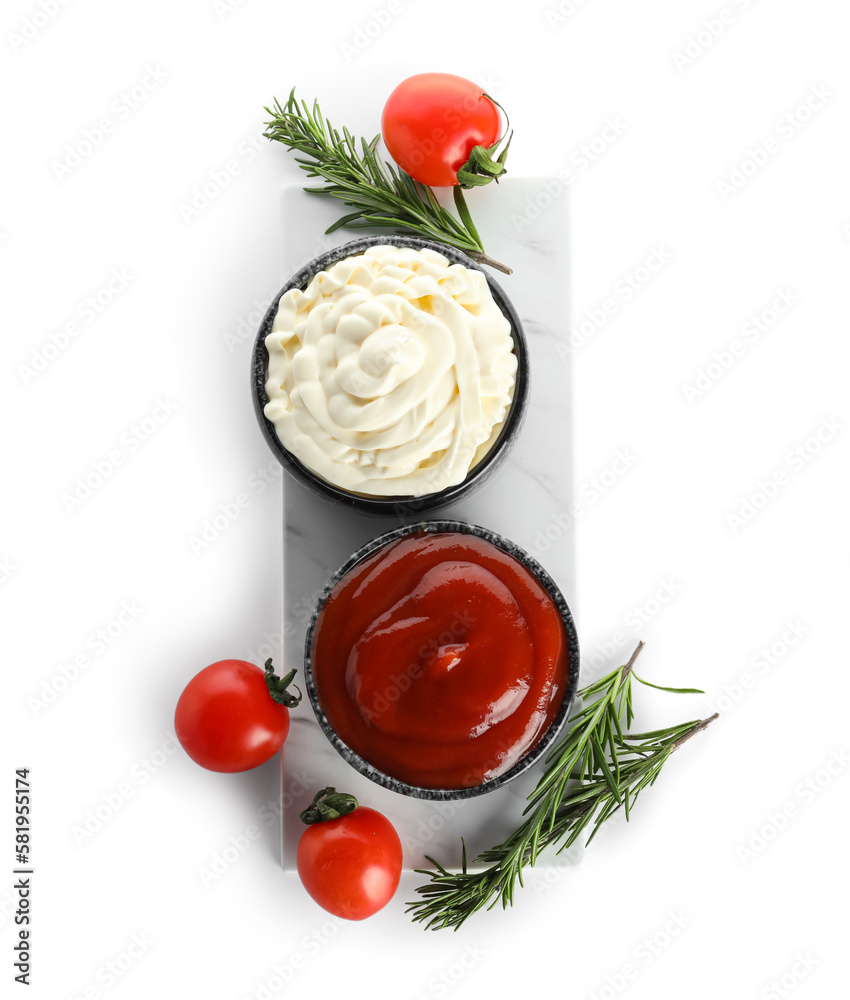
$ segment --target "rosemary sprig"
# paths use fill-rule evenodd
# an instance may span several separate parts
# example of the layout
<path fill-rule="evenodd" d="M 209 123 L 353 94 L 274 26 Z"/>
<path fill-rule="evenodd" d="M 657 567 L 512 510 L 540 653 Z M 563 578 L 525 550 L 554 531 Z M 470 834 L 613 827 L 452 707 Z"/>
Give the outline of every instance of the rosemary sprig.
<path fill-rule="evenodd" d="M 463 847 L 462 872 L 451 873 L 429 856 L 433 869 L 418 869 L 431 880 L 417 890 L 423 898 L 408 904 L 407 912 L 431 929 L 460 926 L 481 907 L 493 908 L 500 899 L 504 908 L 512 904 L 515 885 L 523 885 L 522 869 L 535 863 L 542 848 L 557 844 L 559 853 L 572 845 L 590 827 L 589 844 L 604 822 L 623 807 L 626 819 L 643 789 L 653 784 L 671 754 L 715 719 L 718 715 L 647 733 L 623 734 L 622 721 L 629 727 L 633 719 L 631 677 L 645 684 L 631 670 L 643 646 L 642 641 L 626 664 L 580 691 L 585 705 L 572 719 L 570 730 L 547 755 L 545 772 L 530 796 L 524 814 L 528 817 L 503 843 L 480 854 L 475 862 L 487 866 L 480 872 L 468 872 L 465 843 Z M 697 693 L 692 689 L 660 688 L 675 693 Z"/>
<path fill-rule="evenodd" d="M 379 134 L 370 141 L 355 139 L 346 127 L 340 133 L 322 113 L 316 100 L 310 108 L 306 102 L 296 100 L 294 87 L 284 105 L 275 99 L 273 107 L 265 109 L 270 118 L 263 136 L 283 143 L 291 150 L 304 154 L 296 160 L 309 177 L 321 178 L 326 184 L 316 187 L 305 187 L 306 192 L 336 197 L 353 211 L 339 219 L 325 231 L 329 233 L 340 227 L 389 229 L 395 232 L 411 232 L 460 249 L 477 262 L 487 264 L 505 273 L 512 273 L 510 268 L 488 256 L 472 220 L 460 187 L 454 187 L 455 199 L 461 218 L 456 217 L 438 202 L 431 188 L 416 181 L 399 168 L 381 159 L 378 153 Z M 499 161 L 503 168 L 505 147 Z"/>

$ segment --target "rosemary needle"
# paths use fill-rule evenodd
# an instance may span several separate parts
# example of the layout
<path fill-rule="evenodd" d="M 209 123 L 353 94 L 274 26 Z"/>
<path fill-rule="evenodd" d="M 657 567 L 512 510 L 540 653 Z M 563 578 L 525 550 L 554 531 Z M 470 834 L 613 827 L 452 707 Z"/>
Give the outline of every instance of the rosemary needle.
<path fill-rule="evenodd" d="M 294 87 L 284 105 L 275 99 L 273 107 L 265 109 L 270 118 L 266 125 L 265 137 L 282 143 L 291 150 L 303 154 L 295 158 L 308 177 L 316 177 L 325 182 L 322 186 L 305 187 L 306 192 L 336 197 L 353 211 L 339 219 L 325 232 L 329 233 L 340 227 L 389 229 L 395 232 L 410 232 L 460 249 L 477 262 L 487 264 L 505 273 L 511 273 L 511 269 L 487 255 L 459 186 L 454 188 L 458 218 L 438 202 L 431 188 L 414 180 L 401 169 L 381 160 L 378 152 L 379 134 L 370 141 L 355 139 L 346 127 L 340 133 L 322 113 L 316 100 L 311 107 L 305 102 L 296 100 Z"/>
<path fill-rule="evenodd" d="M 501 900 L 503 909 L 512 904 L 515 885 L 522 885 L 522 869 L 534 865 L 542 848 L 558 844 L 558 853 L 568 848 L 589 828 L 588 844 L 603 824 L 622 807 L 627 820 L 641 792 L 655 781 L 672 753 L 711 723 L 717 715 L 650 732 L 633 734 L 623 732 L 623 719 L 628 729 L 633 719 L 631 683 L 633 677 L 644 684 L 631 670 L 643 647 L 642 641 L 626 664 L 581 690 L 584 705 L 571 721 L 571 729 L 548 754 L 544 773 L 528 799 L 524 821 L 503 843 L 480 854 L 476 860 L 485 869 L 469 873 L 464 844 L 462 872 L 453 874 L 429 856 L 433 869 L 417 869 L 430 880 L 417 890 L 422 898 L 407 904 L 413 919 L 432 929 L 457 928 L 482 907 L 491 908 Z M 691 689 L 659 688 L 676 693 L 701 693 Z"/>

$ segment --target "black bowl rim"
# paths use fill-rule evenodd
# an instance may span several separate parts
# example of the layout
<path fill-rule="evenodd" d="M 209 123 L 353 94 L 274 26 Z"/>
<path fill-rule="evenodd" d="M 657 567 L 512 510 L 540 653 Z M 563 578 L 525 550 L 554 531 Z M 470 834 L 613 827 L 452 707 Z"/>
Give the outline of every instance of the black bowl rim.
<path fill-rule="evenodd" d="M 546 569 L 521 546 L 495 531 L 467 521 L 437 519 L 411 523 L 383 533 L 358 548 L 327 582 L 314 609 L 306 635 L 303 672 L 310 702 L 319 725 L 338 753 L 361 774 L 382 786 L 410 797 L 435 801 L 467 799 L 495 790 L 529 770 L 549 749 L 566 723 L 577 695 L 580 670 L 580 650 L 574 619 L 561 590 Z M 363 758 L 344 742 L 330 724 L 320 705 L 312 668 L 312 642 L 320 614 L 330 594 L 344 576 L 379 549 L 405 536 L 418 533 L 434 534 L 453 532 L 473 535 L 493 544 L 522 563 L 546 589 L 558 609 L 565 628 L 570 661 L 569 677 L 561 705 L 551 724 L 537 744 L 506 772 L 478 786 L 456 789 L 433 789 L 413 785 L 386 774 Z"/>
<path fill-rule="evenodd" d="M 413 236 L 387 235 L 360 238 L 324 252 L 307 263 L 289 279 L 272 300 L 261 322 L 252 351 L 251 368 L 252 395 L 255 414 L 264 438 L 278 461 L 296 480 L 327 497 L 349 507 L 370 513 L 398 513 L 400 509 L 420 513 L 448 505 L 475 488 L 486 479 L 513 444 L 524 419 L 528 401 L 530 375 L 527 343 L 520 319 L 509 297 L 487 271 L 461 251 L 432 240 Z M 517 371 L 511 405 L 498 437 L 482 460 L 468 473 L 462 482 L 439 491 L 421 496 L 402 495 L 389 497 L 371 497 L 350 492 L 334 485 L 311 470 L 286 449 L 264 412 L 268 399 L 265 388 L 268 357 L 265 341 L 271 330 L 281 296 L 293 288 L 303 288 L 317 273 L 344 258 L 361 254 L 370 247 L 384 245 L 432 249 L 450 260 L 483 273 L 496 303 L 510 324 L 517 361 Z"/>

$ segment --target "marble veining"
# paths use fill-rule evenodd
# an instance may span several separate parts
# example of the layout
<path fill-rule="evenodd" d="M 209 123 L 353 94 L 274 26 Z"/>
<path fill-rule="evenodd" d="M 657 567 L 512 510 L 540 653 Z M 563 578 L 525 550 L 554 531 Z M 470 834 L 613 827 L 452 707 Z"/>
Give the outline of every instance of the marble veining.
<path fill-rule="evenodd" d="M 574 499 L 570 361 L 556 350 L 568 334 L 569 318 L 566 196 L 558 199 L 518 233 L 511 220 L 541 188 L 541 179 L 506 178 L 500 185 L 474 191 L 473 210 L 491 255 L 512 265 L 513 275 L 495 275 L 526 325 L 530 365 L 530 396 L 526 419 L 507 461 L 478 493 L 431 514 L 406 509 L 395 516 L 358 513 L 318 498 L 289 476 L 284 476 L 284 644 L 287 669 L 303 665 L 305 636 L 312 611 L 328 579 L 363 543 L 401 524 L 424 519 L 460 519 L 483 525 L 513 540 L 538 560 L 558 584 L 575 618 L 581 643 L 581 619 L 576 597 L 574 534 L 563 530 L 552 540 L 544 532 Z M 303 827 L 298 815 L 318 789 L 330 784 L 346 790 L 391 818 L 403 842 L 406 868 L 427 867 L 425 855 L 433 855 L 448 867 L 459 867 L 463 836 L 470 856 L 503 840 L 519 822 L 526 796 L 540 775 L 541 763 L 503 787 L 473 798 L 445 802 L 411 798 L 381 786 L 358 772 L 337 753 L 322 731 L 306 698 L 293 712 L 293 725 L 282 755 L 282 858 L 285 869 L 294 871 L 296 847 Z M 283 245 L 281 284 L 291 276 L 315 247 L 317 236 L 338 216 L 340 206 L 304 193 L 296 183 L 284 186 L 282 202 Z M 544 853 L 538 864 L 558 867 L 579 862 L 582 851 L 573 849 L 565 854 Z M 339 244 L 350 241 L 352 233 L 338 230 L 327 240 Z"/>

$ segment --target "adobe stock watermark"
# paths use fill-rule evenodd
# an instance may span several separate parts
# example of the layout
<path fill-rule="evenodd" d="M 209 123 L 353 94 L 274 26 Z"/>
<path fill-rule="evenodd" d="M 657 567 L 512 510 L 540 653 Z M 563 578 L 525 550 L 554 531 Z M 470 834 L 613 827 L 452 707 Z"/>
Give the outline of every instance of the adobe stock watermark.
<path fill-rule="evenodd" d="M 623 621 L 625 628 L 631 632 L 633 637 L 642 632 L 649 623 L 683 591 L 683 586 L 671 577 L 664 577 L 659 579 L 651 596 L 633 606 L 625 615 Z"/>
<path fill-rule="evenodd" d="M 557 201 L 573 183 L 577 177 L 583 174 L 603 156 L 620 138 L 627 131 L 628 125 L 619 115 L 612 115 L 607 117 L 598 132 L 574 149 L 567 157 L 566 166 L 559 171 L 556 177 L 545 180 L 536 195 L 527 197 L 523 211 L 511 213 L 511 221 L 516 232 L 521 232 L 529 226 Z"/>
<path fill-rule="evenodd" d="M 218 510 L 209 518 L 205 519 L 199 529 L 186 538 L 193 554 L 198 555 L 206 550 L 228 530 L 251 505 L 256 498 L 264 494 L 270 487 L 279 483 L 281 476 L 281 466 L 275 459 L 265 465 L 258 467 L 247 479 L 245 489 L 236 494 L 234 498 L 219 505 Z"/>
<path fill-rule="evenodd" d="M 457 129 L 464 121 L 477 114 L 480 106 L 480 97 L 473 94 L 467 94 L 461 97 L 457 97 L 442 112 L 438 121 L 432 119 L 430 128 L 427 133 L 419 133 L 410 136 L 411 143 L 407 153 L 407 165 L 410 170 L 421 166 L 448 142 L 452 142 L 452 137 Z M 482 86 L 482 90 L 493 89 L 498 85 L 490 81 Z"/>
<path fill-rule="evenodd" d="M 50 677 L 41 681 L 37 695 L 32 695 L 27 698 L 27 705 L 32 715 L 37 717 L 57 702 L 64 693 L 86 672 L 91 669 L 97 659 L 110 649 L 139 619 L 145 612 L 145 608 L 139 606 L 134 599 L 123 601 L 118 611 L 105 623 L 88 634 L 82 644 L 82 650 L 67 662 L 60 665 Z"/>
<path fill-rule="evenodd" d="M 39 0 L 38 4 L 33 5 L 21 20 L 16 30 L 7 32 L 7 40 L 13 52 L 17 52 L 27 47 L 47 26 L 51 24 L 64 8 L 70 4 L 73 0 Z"/>
<path fill-rule="evenodd" d="M 737 362 L 747 354 L 751 346 L 759 342 L 763 336 L 774 328 L 793 308 L 801 297 L 787 285 L 777 291 L 767 306 L 750 316 L 741 326 L 737 337 L 732 340 L 722 349 L 713 353 L 711 360 L 705 363 L 692 377 L 691 381 L 683 383 L 681 387 L 686 401 L 691 405 L 713 388 L 722 377 L 735 366 Z"/>
<path fill-rule="evenodd" d="M 290 622 L 293 618 L 303 624 L 309 623 L 322 592 L 322 588 L 318 588 L 311 594 L 303 597 L 295 602 L 289 610 Z M 283 631 L 286 635 L 286 624 Z"/>
<path fill-rule="evenodd" d="M 262 153 L 270 150 L 271 144 L 261 136 L 249 135 L 238 144 L 229 158 L 219 167 L 209 170 L 207 174 L 193 189 L 190 195 L 176 206 L 181 218 L 187 224 L 192 223 L 216 201 L 231 184 L 234 179 L 243 174 L 244 169 L 258 158 Z"/>
<path fill-rule="evenodd" d="M 455 609 L 451 620 L 441 632 L 419 646 L 415 660 L 392 674 L 383 690 L 366 692 L 359 690 L 356 699 L 360 713 L 368 723 L 383 715 L 410 690 L 416 680 L 439 663 L 446 672 L 458 663 L 466 646 L 463 642 L 470 628 L 477 621 L 467 609 Z"/>
<path fill-rule="evenodd" d="M 366 19 L 356 27 L 352 34 L 339 43 L 339 50 L 347 65 L 369 48 L 374 41 L 407 10 L 414 6 L 415 0 L 386 0 L 388 1 L 371 9 Z"/>
<path fill-rule="evenodd" d="M 744 156 L 732 166 L 728 173 L 715 181 L 715 189 L 724 203 L 737 194 L 763 169 L 834 96 L 834 91 L 826 84 L 811 86 L 808 94 L 804 100 L 781 116 L 775 121 L 771 132 L 766 138 L 747 148 Z"/>
<path fill-rule="evenodd" d="M 492 95 L 496 94 L 503 86 L 502 80 L 498 79 L 493 75 L 491 70 L 488 69 L 483 71 L 470 73 L 469 78 L 479 85 L 485 93 Z"/>
<path fill-rule="evenodd" d="M 85 128 L 77 139 L 66 145 L 61 155 L 51 162 L 51 168 L 58 181 L 65 181 L 115 133 L 122 123 L 126 122 L 168 78 L 169 72 L 157 64 L 146 66 L 140 78 L 111 102 L 95 123 Z"/>
<path fill-rule="evenodd" d="M 785 454 L 782 466 L 767 478 L 757 480 L 754 490 L 739 498 L 736 508 L 726 513 L 726 522 L 734 534 L 757 518 L 797 476 L 807 468 L 810 462 L 822 452 L 825 446 L 835 439 L 844 428 L 836 417 L 824 417 L 812 433 Z"/>
<path fill-rule="evenodd" d="M 600 472 L 586 480 L 578 487 L 575 494 L 578 499 L 572 501 L 564 511 L 551 515 L 547 524 L 535 532 L 533 547 L 537 553 L 545 553 L 565 535 L 581 517 L 605 495 L 637 464 L 638 458 L 629 447 L 618 449 L 614 456 Z"/>
<path fill-rule="evenodd" d="M 7 890 L 0 901 L 0 928 L 4 927 L 7 921 L 14 920 L 18 901 L 18 897 L 13 896 L 12 892 Z"/>
<path fill-rule="evenodd" d="M 424 478 L 420 483 L 421 494 L 408 500 L 399 501 L 393 504 L 393 515 L 403 524 L 409 518 L 413 517 L 420 513 L 427 502 L 429 494 L 438 492 L 450 485 L 449 481 L 451 468 L 444 463 L 438 463 L 425 470 Z M 458 452 L 474 454 L 479 445 L 477 429 L 469 428 L 462 431 L 455 447 Z"/>
<path fill-rule="evenodd" d="M 5 557 L 0 560 L 0 585 L 7 583 L 15 574 L 18 570 L 18 566 L 13 563 L 10 557 Z"/>
<path fill-rule="evenodd" d="M 418 370 L 425 356 L 425 349 L 421 340 L 402 328 L 400 332 L 385 336 L 380 329 L 370 336 L 377 346 L 372 350 L 370 345 L 362 345 L 358 355 L 359 365 L 337 373 L 337 379 L 346 392 L 356 397 L 368 399 L 383 394 L 395 381 L 392 370 L 396 368 L 401 378 Z"/>
<path fill-rule="evenodd" d="M 124 467 L 127 460 L 137 453 L 144 444 L 148 442 L 179 408 L 178 404 L 167 398 L 157 397 L 151 410 L 140 420 L 134 423 L 119 435 L 118 444 L 106 454 L 94 462 L 87 471 L 77 476 L 71 489 L 62 493 L 60 497 L 66 512 L 70 515 L 74 513 L 90 499 L 112 478 L 119 469 Z"/>
<path fill-rule="evenodd" d="M 250 311 L 236 321 L 235 328 L 224 333 L 222 338 L 228 352 L 232 354 L 235 349 L 253 341 L 256 336 L 261 323 L 273 300 L 274 296 L 264 299 L 254 299 Z"/>
<path fill-rule="evenodd" d="M 258 665 L 263 664 L 271 657 L 277 664 L 281 664 L 284 651 L 284 640 L 295 633 L 295 625 L 290 621 L 285 621 L 281 629 L 263 633 L 257 646 L 248 649 L 239 658 Z M 319 595 L 317 593 L 316 602 Z"/>
<path fill-rule="evenodd" d="M 749 10 L 753 5 L 752 0 L 731 0 L 728 4 L 702 20 L 698 26 L 686 37 L 672 56 L 675 67 L 681 73 L 688 69 L 726 33 L 730 27 L 738 22 L 740 14 Z"/>
<path fill-rule="evenodd" d="M 763 822 L 751 830 L 745 840 L 737 845 L 735 851 L 738 859 L 744 867 L 760 856 L 793 823 L 803 815 L 804 808 L 814 802 L 826 789 L 831 787 L 836 778 L 843 774 L 850 763 L 850 753 L 843 749 L 833 749 L 829 757 L 820 768 L 795 786 L 792 797 L 779 807 L 766 815 Z"/>
<path fill-rule="evenodd" d="M 311 959 L 315 958 L 336 938 L 340 929 L 346 922 L 340 917 L 328 915 L 324 922 L 301 939 L 300 946 L 284 961 L 277 962 L 271 967 L 272 971 L 261 979 L 255 980 L 253 991 L 241 993 L 239 1000 L 272 1000 L 277 995 L 285 993 L 286 987 L 308 967 Z"/>
<path fill-rule="evenodd" d="M 212 7 L 218 18 L 221 21 L 225 20 L 229 15 L 242 8 L 245 4 L 247 0 L 213 0 Z"/>
<path fill-rule="evenodd" d="M 309 775 L 306 771 L 301 771 L 290 779 L 279 799 L 269 799 L 256 811 L 256 819 L 237 834 L 229 837 L 226 844 L 205 863 L 198 868 L 197 873 L 203 886 L 207 889 L 219 882 L 248 851 L 252 844 L 263 839 L 264 835 L 263 831 L 275 825 L 280 819 L 285 811 L 293 808 L 301 796 L 317 787 L 317 780 Z"/>
<path fill-rule="evenodd" d="M 256 337 L 261 323 L 274 298 L 273 294 L 266 299 L 254 299 L 249 312 L 236 321 L 235 328 L 227 331 L 221 336 L 229 354 L 246 343 L 252 343 Z M 320 255 L 325 253 L 333 247 L 334 243 L 329 237 L 322 235 L 316 240 L 311 249 L 304 257 L 305 263 Z"/>
<path fill-rule="evenodd" d="M 619 314 L 623 306 L 627 304 L 665 268 L 673 258 L 673 253 L 662 245 L 657 245 L 649 248 L 642 261 L 636 266 L 617 278 L 609 294 L 593 307 L 585 309 L 580 319 L 571 325 L 567 340 L 558 342 L 556 350 L 560 358 L 564 360 L 573 355 L 598 335 L 611 318 Z"/>
<path fill-rule="evenodd" d="M 453 961 L 438 973 L 430 978 L 427 983 L 427 992 L 420 992 L 415 1000 L 429 1000 L 433 997 L 441 997 L 447 995 L 449 991 L 463 981 L 472 969 L 480 963 L 487 955 L 487 951 L 476 942 L 466 945 Z"/>
<path fill-rule="evenodd" d="M 803 979 L 807 978 L 812 971 L 819 965 L 819 960 L 810 950 L 803 952 L 798 952 L 794 957 L 792 965 L 763 987 L 759 993 L 759 1000 L 783 1000 L 791 994 Z"/>
<path fill-rule="evenodd" d="M 428 805 L 431 811 L 427 818 L 422 818 L 418 821 L 415 831 L 411 832 L 403 831 L 399 836 L 407 853 L 413 853 L 426 847 L 450 826 L 457 813 L 469 803 L 469 799 L 442 801 L 429 801 Z"/>
<path fill-rule="evenodd" d="M 20 363 L 16 369 L 23 385 L 27 386 L 47 369 L 91 324 L 95 322 L 133 282 L 134 277 L 126 266 L 112 268 L 108 279 L 92 292 L 79 301 L 73 309 L 73 319 L 68 319 L 61 328 L 50 332 L 40 346 L 33 349 L 28 364 Z"/>
<path fill-rule="evenodd" d="M 623 616 L 620 624 L 606 639 L 596 641 L 593 646 L 582 653 L 582 683 L 587 684 L 601 676 L 603 671 L 612 669 L 617 665 L 611 662 L 623 652 L 633 647 L 636 640 L 649 624 L 684 591 L 684 585 L 670 577 L 663 577 L 658 579 L 650 594 L 627 610 Z"/>
<path fill-rule="evenodd" d="M 98 967 L 93 976 L 93 982 L 80 990 L 76 990 L 71 996 L 71 1000 L 99 1000 L 104 992 L 119 984 L 130 971 L 149 951 L 155 943 L 147 932 L 134 933 L 122 950 Z"/>
<path fill-rule="evenodd" d="M 555 863 L 547 866 L 532 867 L 528 873 L 523 875 L 525 885 L 532 889 L 536 898 L 546 894 L 563 881 L 564 877 L 581 864 L 584 858 L 584 848 L 580 839 L 568 848 L 558 851 L 555 857 Z"/>
<path fill-rule="evenodd" d="M 635 980 L 640 976 L 641 971 L 650 965 L 677 940 L 684 930 L 688 928 L 693 921 L 690 915 L 680 909 L 670 911 L 662 925 L 636 945 L 628 960 L 623 962 L 614 972 L 605 976 L 603 984 L 587 996 L 586 1000 L 615 1000 Z"/>
<path fill-rule="evenodd" d="M 552 28 L 556 28 L 567 22 L 577 11 L 584 7 L 588 0 L 561 0 L 557 5 L 547 8 L 545 13 L 548 25 Z"/>
<path fill-rule="evenodd" d="M 152 751 L 134 762 L 128 770 L 126 777 L 113 787 L 101 793 L 98 799 L 85 813 L 79 822 L 71 826 L 70 831 L 76 845 L 80 847 L 87 843 L 107 825 L 141 789 L 148 785 L 153 776 L 159 773 L 181 748 L 174 731 L 166 733 L 158 746 Z"/>
<path fill-rule="evenodd" d="M 277 667 L 281 667 L 286 658 L 285 641 L 296 634 L 299 624 L 302 628 L 308 624 L 323 592 L 323 588 L 319 587 L 311 593 L 304 594 L 290 605 L 286 600 L 285 607 L 287 617 L 279 628 L 263 633 L 258 644 L 246 650 L 239 658 L 261 666 L 270 658 Z M 300 641 L 303 643 L 303 633 Z"/>
<path fill-rule="evenodd" d="M 748 670 L 741 672 L 734 680 L 724 684 L 720 693 L 709 704 L 709 713 L 726 713 L 745 698 L 747 694 L 758 686 L 760 679 L 770 674 L 775 667 L 809 634 L 811 628 L 798 619 L 786 619 L 782 633 L 769 643 L 764 645 L 751 657 Z"/>

